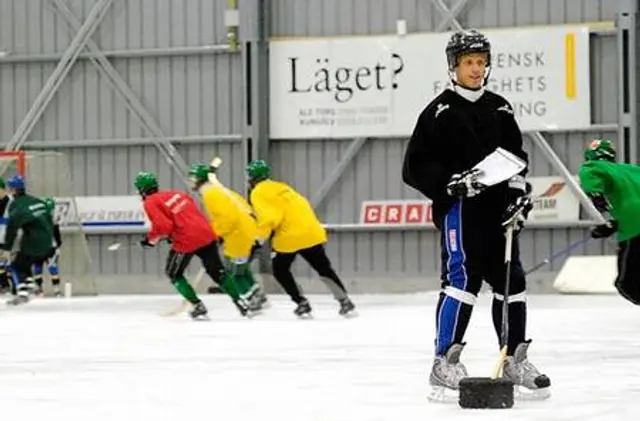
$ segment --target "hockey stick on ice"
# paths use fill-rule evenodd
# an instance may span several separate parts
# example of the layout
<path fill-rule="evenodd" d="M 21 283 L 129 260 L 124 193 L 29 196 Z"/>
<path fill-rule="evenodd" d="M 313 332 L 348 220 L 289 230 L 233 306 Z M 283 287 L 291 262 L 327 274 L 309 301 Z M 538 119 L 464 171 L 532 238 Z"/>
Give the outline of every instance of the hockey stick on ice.
<path fill-rule="evenodd" d="M 501 347 L 499 359 L 494 372 L 493 379 L 496 379 L 500 377 L 502 373 L 502 369 L 506 359 L 507 355 L 509 331 L 509 322 L 508 318 L 510 286 L 510 278 L 513 238 L 514 225 L 516 224 L 516 216 L 506 225 L 505 242 L 505 264 L 506 268 L 504 290 L 503 294 L 502 314 L 501 333 L 500 337 L 501 341 Z"/>
<path fill-rule="evenodd" d="M 534 272 L 558 258 L 570 252 L 577 247 L 584 244 L 592 239 L 590 233 L 582 239 L 571 244 L 565 248 L 548 257 L 525 272 L 525 275 L 528 275 Z"/>
<path fill-rule="evenodd" d="M 189 302 L 184 298 L 180 304 L 180 305 L 168 311 L 159 314 L 164 317 L 169 317 L 174 316 L 183 312 L 188 308 Z M 195 290 L 203 280 L 205 272 L 205 268 L 201 268 L 194 280 L 191 287 Z"/>

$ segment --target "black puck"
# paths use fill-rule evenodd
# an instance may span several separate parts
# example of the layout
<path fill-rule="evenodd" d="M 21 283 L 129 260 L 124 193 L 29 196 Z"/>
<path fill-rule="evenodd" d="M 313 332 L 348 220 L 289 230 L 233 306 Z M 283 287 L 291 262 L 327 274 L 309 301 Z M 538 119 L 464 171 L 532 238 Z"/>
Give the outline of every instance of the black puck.
<path fill-rule="evenodd" d="M 468 377 L 461 380 L 459 384 L 459 405 L 461 408 L 478 409 L 507 409 L 513 407 L 514 403 L 514 385 L 512 381 L 502 378 L 495 379 L 488 377 Z"/>

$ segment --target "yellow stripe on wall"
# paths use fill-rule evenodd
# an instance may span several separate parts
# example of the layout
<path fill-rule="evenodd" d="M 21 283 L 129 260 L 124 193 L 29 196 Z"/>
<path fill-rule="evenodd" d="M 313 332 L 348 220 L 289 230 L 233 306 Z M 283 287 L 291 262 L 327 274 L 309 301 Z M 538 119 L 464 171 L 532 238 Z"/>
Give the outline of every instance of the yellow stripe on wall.
<path fill-rule="evenodd" d="M 569 33 L 565 35 L 565 93 L 567 98 L 571 100 L 575 100 L 577 95 L 576 88 L 576 38 L 575 33 Z"/>

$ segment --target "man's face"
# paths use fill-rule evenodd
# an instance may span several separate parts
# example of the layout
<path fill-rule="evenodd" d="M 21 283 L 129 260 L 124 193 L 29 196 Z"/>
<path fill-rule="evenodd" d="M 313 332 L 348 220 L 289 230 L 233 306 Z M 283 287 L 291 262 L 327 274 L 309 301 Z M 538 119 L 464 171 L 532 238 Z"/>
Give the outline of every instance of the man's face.
<path fill-rule="evenodd" d="M 5 197 L 7 193 L 5 189 L 6 188 L 0 187 L 0 198 L 4 198 Z"/>
<path fill-rule="evenodd" d="M 473 89 L 478 89 L 482 87 L 488 60 L 488 53 L 470 53 L 466 54 L 460 55 L 458 59 L 458 65 L 455 69 L 457 83 L 464 88 Z"/>

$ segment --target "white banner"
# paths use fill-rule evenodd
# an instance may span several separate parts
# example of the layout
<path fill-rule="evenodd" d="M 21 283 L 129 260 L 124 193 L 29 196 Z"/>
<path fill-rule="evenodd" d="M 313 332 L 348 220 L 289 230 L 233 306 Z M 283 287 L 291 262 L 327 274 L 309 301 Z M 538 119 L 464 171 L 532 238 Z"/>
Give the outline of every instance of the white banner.
<path fill-rule="evenodd" d="M 570 190 L 563 178 L 559 177 L 536 177 L 527 179 L 532 185 L 532 195 L 534 199 L 534 207 L 529 216 L 528 221 L 545 222 L 575 222 L 579 220 L 580 203 Z M 432 211 L 430 201 L 426 200 L 374 200 L 362 202 L 359 223 L 367 225 L 432 225 Z"/>
<path fill-rule="evenodd" d="M 420 111 L 449 84 L 445 49 L 450 33 L 431 33 L 402 36 L 370 36 L 276 40 L 270 41 L 270 131 L 272 137 L 282 139 L 369 136 L 410 136 Z M 589 30 L 587 25 L 489 30 L 485 32 L 492 45 L 492 68 L 488 88 L 504 96 L 511 102 L 522 130 L 576 129 L 590 126 Z"/>
<path fill-rule="evenodd" d="M 143 209 L 140 196 L 86 196 L 75 198 L 78 215 L 72 201 L 68 198 L 54 198 L 56 205 L 54 220 L 62 227 L 76 225 L 79 220 L 86 232 L 91 232 L 92 229 L 99 228 L 104 232 L 104 228 L 119 227 L 149 227 L 148 220 Z M 5 225 L 6 220 L 0 218 L 0 224 Z"/>
<path fill-rule="evenodd" d="M 55 198 L 56 203 L 55 220 L 62 226 L 67 226 L 75 223 L 79 220 L 83 226 L 89 232 L 92 228 L 117 227 L 124 227 L 128 226 L 137 227 L 149 226 L 142 204 L 141 198 L 137 196 L 83 196 L 75 198 L 79 218 L 76 214 L 75 208 L 72 201 L 67 198 Z"/>

